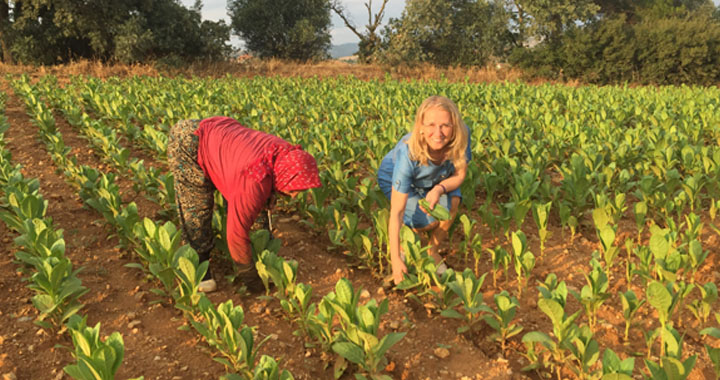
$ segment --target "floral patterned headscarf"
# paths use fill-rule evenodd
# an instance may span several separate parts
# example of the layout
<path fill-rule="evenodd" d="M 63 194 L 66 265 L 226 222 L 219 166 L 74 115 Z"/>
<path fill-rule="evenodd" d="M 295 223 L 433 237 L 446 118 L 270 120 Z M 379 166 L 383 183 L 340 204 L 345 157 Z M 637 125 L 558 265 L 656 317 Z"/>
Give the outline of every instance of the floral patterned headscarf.
<path fill-rule="evenodd" d="M 313 156 L 306 152 L 298 145 L 277 146 L 270 147 L 256 163 L 248 168 L 248 175 L 255 180 L 259 182 L 267 175 L 272 175 L 274 189 L 281 192 L 286 193 L 293 191 L 300 191 L 321 186 L 316 162 Z"/>

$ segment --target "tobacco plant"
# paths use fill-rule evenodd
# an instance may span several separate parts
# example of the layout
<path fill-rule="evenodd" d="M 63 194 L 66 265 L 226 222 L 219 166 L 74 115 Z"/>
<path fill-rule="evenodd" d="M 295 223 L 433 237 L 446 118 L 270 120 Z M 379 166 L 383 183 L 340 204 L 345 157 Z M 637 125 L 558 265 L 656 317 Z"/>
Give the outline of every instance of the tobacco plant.
<path fill-rule="evenodd" d="M 215 357 L 214 360 L 239 373 L 245 378 L 251 378 L 255 364 L 255 359 L 259 348 L 270 338 L 269 336 L 257 343 L 254 340 L 253 329 L 244 324 L 244 312 L 241 306 L 234 306 L 232 299 L 220 304 L 216 308 L 208 298 L 202 295 L 198 303 L 198 308 L 201 319 L 191 321 L 192 326 L 203 336 L 206 342 L 224 357 Z"/>
<path fill-rule="evenodd" d="M 578 220 L 576 216 L 572 214 L 572 207 L 569 202 L 565 201 L 561 201 L 559 208 L 559 215 L 561 223 L 563 228 L 568 227 L 572 233 L 570 238 L 571 242 L 575 240 L 574 239 L 578 225 Z"/>
<path fill-rule="evenodd" d="M 675 248 L 674 244 L 677 230 L 671 227 L 663 229 L 654 224 L 650 229 L 651 235 L 649 243 L 649 247 L 654 259 L 654 272 L 658 279 L 665 281 L 675 281 L 677 277 L 677 272 L 683 265 L 683 258 L 680 252 Z"/>
<path fill-rule="evenodd" d="M 354 291 L 351 283 L 347 279 L 343 278 L 337 282 L 334 292 L 327 295 L 323 301 L 328 303 L 335 311 L 339 324 L 339 338 L 332 346 L 333 351 L 349 361 L 358 365 L 363 373 L 368 374 L 370 379 L 391 379 L 387 376 L 381 373 L 387 363 L 384 353 L 404 337 L 405 333 L 392 332 L 379 339 L 378 331 L 381 318 L 388 310 L 388 300 L 384 299 L 379 305 L 373 298 L 364 305 L 359 304 L 361 290 Z M 365 379 L 364 374 L 356 374 L 356 379 Z"/>
<path fill-rule="evenodd" d="M 577 334 L 573 339 L 569 349 L 573 356 L 574 362 L 570 367 L 579 379 L 594 379 L 599 371 L 599 369 L 592 369 L 599 359 L 599 347 L 598 343 L 593 337 L 593 332 L 587 325 L 583 325 L 577 330 Z"/>
<path fill-rule="evenodd" d="M 464 257 L 466 264 L 468 261 L 469 254 L 473 249 L 473 243 L 476 238 L 481 239 L 478 234 L 473 234 L 473 228 L 478 223 L 474 220 L 471 220 L 466 214 L 462 214 L 458 219 L 462 227 L 464 235 L 464 240 L 461 242 L 460 251 L 464 253 Z"/>
<path fill-rule="evenodd" d="M 517 228 L 521 227 L 528 212 L 532 207 L 532 199 L 537 191 L 541 183 L 537 178 L 537 175 L 532 171 L 527 171 L 527 169 L 523 169 L 521 174 L 514 172 L 512 174 L 512 185 L 509 189 L 511 197 L 511 202 L 505 204 L 508 208 Z"/>
<path fill-rule="evenodd" d="M 488 248 L 486 249 L 491 256 L 491 259 L 493 267 L 493 287 L 497 289 L 497 282 L 498 272 L 502 269 L 505 274 L 505 280 L 508 281 L 508 269 L 511 258 L 507 251 L 501 246 L 497 246 L 493 249 Z"/>
<path fill-rule="evenodd" d="M 263 355 L 255 367 L 253 377 L 254 380 L 293 380 L 294 378 L 288 370 L 281 370 L 278 365 L 277 361 L 272 356 Z"/>
<path fill-rule="evenodd" d="M 43 259 L 36 268 L 37 272 L 31 276 L 32 283 L 27 286 L 37 294 L 32 299 L 33 305 L 41 312 L 36 323 L 44 328 L 59 327 L 67 320 L 78 312 L 84 306 L 78 299 L 89 291 L 82 286 L 77 274 L 81 269 L 73 271 L 71 261 L 65 257 L 59 258 L 51 256 Z M 48 319 L 50 323 L 44 320 Z"/>
<path fill-rule="evenodd" d="M 69 320 L 67 325 L 71 336 L 74 348 L 73 355 L 76 363 L 65 366 L 63 370 L 74 379 L 83 380 L 112 380 L 123 361 L 124 353 L 124 343 L 120 332 L 114 332 L 104 340 L 100 340 L 100 322 L 93 327 L 86 326 L 87 318 L 74 315 Z"/>
<path fill-rule="evenodd" d="M 404 252 L 406 265 L 408 270 L 403 279 L 396 287 L 401 290 L 418 289 L 417 292 L 410 292 L 406 295 L 421 304 L 428 304 L 422 299 L 428 296 L 431 300 L 431 304 L 441 309 L 445 309 L 453 306 L 454 298 L 453 293 L 446 284 L 454 278 L 453 269 L 448 269 L 441 275 L 436 274 L 437 264 L 434 259 L 427 254 L 427 246 L 423 247 L 420 240 L 411 229 L 404 226 L 400 230 L 402 251 Z"/>
<path fill-rule="evenodd" d="M 579 315 L 580 311 L 568 316 L 564 310 L 564 306 L 552 299 L 546 298 L 542 298 L 538 300 L 538 306 L 550 319 L 553 325 L 553 338 L 541 331 L 534 331 L 524 334 L 522 341 L 528 346 L 534 346 L 539 344 L 542 349 L 543 358 L 541 363 L 535 363 L 525 369 L 534 369 L 545 363 L 556 373 L 558 380 L 562 380 L 561 370 L 567 367 L 570 356 L 570 348 L 574 339 L 579 335 L 579 328 L 574 322 Z"/>
<path fill-rule="evenodd" d="M 667 331 L 666 327 L 671 321 L 673 312 L 678 303 L 679 298 L 679 294 L 674 291 L 672 284 L 663 285 L 661 282 L 653 281 L 648 286 L 646 290 L 646 296 L 649 304 L 658 311 L 658 320 L 661 324 L 659 329 L 661 342 L 661 352 L 660 356 L 664 356 L 664 351 L 666 345 L 664 341 L 667 336 L 664 332 Z"/>
<path fill-rule="evenodd" d="M 152 292 L 161 296 L 174 296 L 176 292 L 175 286 L 176 270 L 179 258 L 187 255 L 185 251 L 193 249 L 186 245 L 181 246 L 182 240 L 181 233 L 172 222 L 159 225 L 146 217 L 142 223 L 136 224 L 134 230 L 135 238 L 138 243 L 134 251 L 146 263 L 146 267 L 136 263 L 127 264 L 128 267 L 138 268 L 147 271 L 162 282 L 163 289 L 151 289 Z"/>
<path fill-rule="evenodd" d="M 25 220 L 32 219 L 44 219 L 48 203 L 40 194 L 28 192 L 6 185 L 5 190 L 6 196 L 0 199 L 0 220 L 4 221 L 8 227 L 18 232 L 23 232 L 23 224 Z M 33 185 L 31 181 L 28 185 L 31 189 Z"/>
<path fill-rule="evenodd" d="M 502 292 L 493 296 L 495 307 L 495 311 L 491 308 L 487 308 L 487 315 L 483 316 L 483 320 L 496 331 L 490 337 L 501 343 L 501 351 L 504 356 L 506 348 L 506 340 L 520 333 L 524 329 L 519 324 L 512 323 L 519 305 L 518 300 L 514 297 L 510 296 L 508 292 L 503 290 Z"/>
<path fill-rule="evenodd" d="M 22 233 L 14 241 L 20 249 L 15 252 L 15 256 L 18 261 L 25 265 L 36 268 L 40 266 L 46 258 L 53 257 L 60 259 L 64 258 L 66 245 L 62 235 L 62 230 L 57 230 L 49 223 L 44 219 L 28 219 L 23 222 Z"/>
<path fill-rule="evenodd" d="M 203 293 L 198 290 L 199 285 L 208 269 L 209 261 L 199 262 L 199 258 L 196 252 L 192 248 L 183 250 L 183 254 L 178 257 L 175 272 L 178 285 L 175 302 L 175 306 L 179 309 L 187 313 L 194 314 L 198 309 L 198 305 Z"/>
<path fill-rule="evenodd" d="M 513 254 L 512 256 L 514 268 L 517 276 L 518 296 L 519 298 L 522 294 L 522 290 L 525 286 L 535 264 L 535 256 L 528 250 L 527 243 L 527 239 L 525 235 L 522 231 L 512 232 L 512 241 Z"/>
<path fill-rule="evenodd" d="M 545 248 L 545 243 L 548 237 L 548 231 L 547 231 L 549 215 L 552 202 L 548 202 L 546 203 L 533 203 L 532 211 L 535 223 L 538 228 L 538 234 L 540 241 L 540 255 L 543 256 Z"/>
<path fill-rule="evenodd" d="M 648 210 L 647 209 L 647 205 L 644 201 L 640 201 L 635 203 L 633 207 L 634 217 L 637 229 L 637 241 L 639 244 L 641 237 L 642 233 L 646 225 L 646 218 Z"/>
<path fill-rule="evenodd" d="M 694 367 L 697 355 L 691 356 L 683 360 L 682 349 L 683 339 L 679 332 L 670 326 L 663 326 L 660 333 L 662 346 L 659 364 L 648 359 L 645 359 L 646 366 L 650 372 L 650 376 L 645 379 L 662 380 L 682 380 L 687 379 Z"/>
<path fill-rule="evenodd" d="M 624 332 L 624 336 L 623 334 L 625 344 L 629 344 L 629 331 L 633 324 L 633 319 L 635 315 L 640 308 L 645 302 L 644 298 L 640 301 L 632 290 L 628 290 L 625 292 L 620 292 L 621 301 L 623 313 L 625 323 Z"/>
<path fill-rule="evenodd" d="M 709 357 L 713 365 L 714 372 L 716 379 L 720 379 L 720 347 L 713 347 L 705 343 L 705 347 Z M 720 339 L 720 329 L 714 327 L 710 327 L 704 329 L 700 331 L 700 335 L 708 335 L 716 339 Z M 720 313 L 716 313 L 715 316 L 718 324 L 720 324 Z"/>
<path fill-rule="evenodd" d="M 714 282 L 709 282 L 696 288 L 702 293 L 700 299 L 693 300 L 691 303 L 686 306 L 701 324 L 707 323 L 709 317 L 713 309 L 713 306 L 718 299 L 718 289 Z"/>
<path fill-rule="evenodd" d="M 607 348 L 604 352 L 602 360 L 602 380 L 632 380 L 632 378 L 634 367 L 634 359 L 632 356 L 621 361 L 617 354 L 611 349 Z"/>
<path fill-rule="evenodd" d="M 644 287 L 648 281 L 653 279 L 652 275 L 653 257 L 652 253 L 649 247 L 645 246 L 641 246 L 633 248 L 633 252 L 638 259 L 638 265 L 633 265 L 633 269 L 630 274 L 638 275 L 642 280 Z"/>
<path fill-rule="evenodd" d="M 461 309 L 461 313 L 453 308 L 455 302 L 451 303 L 450 307 L 441 312 L 442 316 L 459 319 L 463 322 L 463 325 L 457 329 L 457 333 L 463 333 L 472 330 L 475 324 L 482 320 L 483 314 L 489 310 L 483 300 L 483 294 L 481 288 L 485 278 L 486 273 L 479 277 L 475 276 L 472 270 L 467 268 L 461 273 L 454 273 L 454 278 L 447 283 L 447 287 L 457 296 Z"/>
<path fill-rule="evenodd" d="M 582 304 L 588 318 L 590 330 L 594 331 L 597 320 L 597 313 L 602 303 L 611 295 L 607 292 L 609 284 L 607 276 L 597 261 L 593 259 L 591 262 L 592 270 L 588 273 L 583 273 L 587 283 L 582 289 L 580 293 L 573 291 L 570 293 Z"/>
<path fill-rule="evenodd" d="M 592 214 L 596 229 L 596 232 L 600 240 L 602 251 L 602 255 L 605 265 L 605 272 L 606 278 L 610 276 L 612 266 L 620 252 L 620 248 L 614 244 L 616 236 L 617 226 L 613 221 L 612 217 L 608 215 L 605 208 L 598 208 L 593 210 Z"/>
<path fill-rule="evenodd" d="M 695 282 L 695 275 L 706 259 L 709 255 L 709 251 L 703 249 L 702 245 L 699 240 L 693 238 L 688 244 L 686 248 L 688 253 L 685 267 L 686 274 L 692 284 Z"/>
<path fill-rule="evenodd" d="M 301 335 L 312 336 L 312 332 L 314 317 L 318 305 L 311 302 L 313 291 L 312 286 L 302 283 L 298 283 L 288 295 L 286 299 L 280 299 L 280 304 L 283 311 L 287 314 L 289 319 L 299 325 L 299 329 L 294 332 L 295 335 Z"/>
<path fill-rule="evenodd" d="M 595 195 L 595 199 L 596 209 L 603 209 L 609 218 L 608 224 L 617 225 L 627 209 L 626 202 L 626 195 L 623 193 L 616 193 L 613 199 L 609 198 L 606 193 L 602 192 Z M 596 228 L 598 225 L 596 221 Z"/>
<path fill-rule="evenodd" d="M 281 300 L 287 300 L 289 296 L 295 293 L 295 288 L 297 285 L 297 274 L 298 264 L 296 260 L 287 261 L 282 258 L 271 251 L 267 250 L 263 250 L 256 264 L 258 274 L 265 286 L 267 295 L 270 289 L 269 283 L 270 279 L 276 287 L 275 295 Z"/>

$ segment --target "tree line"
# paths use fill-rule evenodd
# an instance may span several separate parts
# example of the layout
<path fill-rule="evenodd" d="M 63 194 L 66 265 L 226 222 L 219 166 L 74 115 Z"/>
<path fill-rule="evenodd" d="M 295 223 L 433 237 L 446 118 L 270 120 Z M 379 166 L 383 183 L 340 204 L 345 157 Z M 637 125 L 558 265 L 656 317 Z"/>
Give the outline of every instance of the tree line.
<path fill-rule="evenodd" d="M 127 63 L 160 60 L 178 64 L 194 60 L 213 60 L 227 58 L 232 51 L 229 41 L 231 33 L 241 38 L 245 49 L 257 56 L 305 61 L 327 59 L 330 46 L 331 15 L 336 14 L 359 39 L 358 61 L 392 65 L 428 63 L 443 66 L 481 66 L 504 62 L 521 68 L 527 73 L 548 78 L 577 79 L 590 83 L 713 84 L 720 83 L 720 9 L 710 0 L 407 0 L 400 18 L 390 18 L 383 28 L 385 6 L 392 0 L 366 1 L 367 19 L 358 24 L 349 14 L 342 0 L 227 0 L 227 8 L 230 24 L 201 20 L 202 1 L 198 0 L 189 9 L 175 0 L 16 0 L 0 2 L 0 45 L 3 61 L 37 64 L 54 64 L 84 58 Z"/>

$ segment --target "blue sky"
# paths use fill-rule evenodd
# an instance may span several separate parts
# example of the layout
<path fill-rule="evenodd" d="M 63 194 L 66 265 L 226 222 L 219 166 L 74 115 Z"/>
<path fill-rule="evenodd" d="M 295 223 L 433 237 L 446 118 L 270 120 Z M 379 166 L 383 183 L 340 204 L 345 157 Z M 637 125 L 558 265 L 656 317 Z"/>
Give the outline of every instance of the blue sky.
<path fill-rule="evenodd" d="M 229 25 L 229 21 L 226 8 L 227 4 L 227 0 L 203 0 L 203 7 L 202 9 L 203 19 L 214 20 L 224 19 Z M 331 32 L 332 40 L 332 44 L 337 45 L 350 42 L 358 42 L 358 38 L 344 25 L 341 19 L 331 12 L 333 26 Z M 352 19 L 360 30 L 364 30 L 363 25 L 367 24 L 368 16 L 364 3 L 369 0 L 342 0 L 342 4 L 344 4 L 348 10 Z M 384 26 L 390 18 L 399 18 L 405 5 L 405 0 L 389 0 L 385 10 L 383 21 Z M 374 0 L 372 3 L 374 12 L 378 11 L 383 0 Z M 182 4 L 189 7 L 194 4 L 194 0 L 179 0 Z M 238 38 L 234 36 L 230 39 L 234 46 L 239 46 L 240 42 Z"/>

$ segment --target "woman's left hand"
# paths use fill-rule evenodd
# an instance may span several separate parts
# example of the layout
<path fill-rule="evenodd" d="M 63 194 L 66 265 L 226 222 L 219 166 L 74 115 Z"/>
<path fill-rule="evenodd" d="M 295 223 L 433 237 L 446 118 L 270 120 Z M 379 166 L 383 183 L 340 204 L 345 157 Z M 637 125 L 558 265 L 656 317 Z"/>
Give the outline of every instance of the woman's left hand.
<path fill-rule="evenodd" d="M 443 192 L 442 188 L 438 186 L 435 186 L 428 192 L 425 199 L 426 199 L 431 209 L 434 209 L 435 205 L 439 202 L 439 198 L 442 196 Z M 428 214 L 428 210 L 426 210 L 421 206 L 419 206 L 422 211 Z"/>

